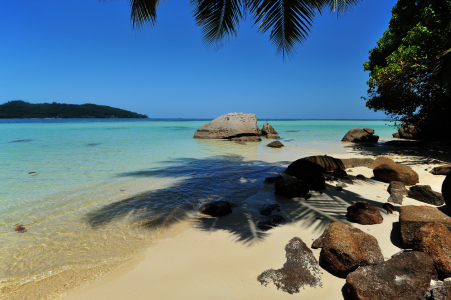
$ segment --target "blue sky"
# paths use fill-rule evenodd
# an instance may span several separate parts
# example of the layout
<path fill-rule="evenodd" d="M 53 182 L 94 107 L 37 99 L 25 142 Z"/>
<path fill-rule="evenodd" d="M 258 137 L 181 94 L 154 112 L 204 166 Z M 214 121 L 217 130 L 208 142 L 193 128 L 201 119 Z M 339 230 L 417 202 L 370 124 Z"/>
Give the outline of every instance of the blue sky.
<path fill-rule="evenodd" d="M 255 113 L 259 119 L 281 118 L 294 119 L 384 119 L 384 113 L 369 111 L 360 97 L 366 96 L 368 73 L 363 71 L 362 65 L 368 58 L 368 52 L 387 28 L 396 0 L 366 0 L 342 17 L 326 14 L 315 19 L 312 30 L 306 42 L 298 47 L 291 58 L 283 60 L 269 40 L 269 34 L 259 34 L 251 19 L 241 23 L 238 37 L 225 42 L 219 50 L 213 50 L 205 46 L 190 11 L 189 0 L 169 0 L 158 10 L 158 26 L 141 31 L 133 30 L 130 21 L 128 1 L 124 0 L 102 2 L 94 0 L 23 0 L 19 1 L 3 1 L 0 10 L 0 103 L 19 99 L 33 103 L 54 102 L 78 104 L 91 103 L 116 107 L 146 114 L 153 118 L 213 118 L 229 112 Z"/>

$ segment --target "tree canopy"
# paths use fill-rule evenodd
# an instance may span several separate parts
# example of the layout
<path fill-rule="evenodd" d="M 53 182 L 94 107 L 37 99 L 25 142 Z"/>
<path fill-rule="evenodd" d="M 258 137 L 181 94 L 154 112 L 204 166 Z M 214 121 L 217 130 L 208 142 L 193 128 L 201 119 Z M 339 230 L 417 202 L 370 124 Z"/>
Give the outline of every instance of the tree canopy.
<path fill-rule="evenodd" d="M 283 55 L 292 53 L 296 45 L 303 42 L 308 36 L 314 17 L 326 10 L 340 15 L 346 12 L 362 0 L 190 0 L 192 11 L 197 25 L 200 26 L 204 41 L 210 46 L 218 46 L 223 40 L 237 35 L 239 24 L 246 16 L 250 16 L 258 27 L 258 31 L 265 32 L 270 31 L 270 40 Z M 131 19 L 133 26 L 139 28 L 147 25 L 154 26 L 157 21 L 157 9 L 165 0 L 128 0 L 131 10 Z"/>
<path fill-rule="evenodd" d="M 33 104 L 20 100 L 13 101 L 10 101 L 0 106 L 0 118 L 146 118 L 148 116 L 124 110 L 107 106 L 91 104 L 75 105 L 77 104 L 61 104 L 55 102 L 51 103 Z"/>
<path fill-rule="evenodd" d="M 384 111 L 391 118 L 398 121 L 402 124 L 410 124 L 419 127 L 425 136 L 433 137 L 438 130 L 451 129 L 451 109 L 449 76 L 451 72 L 449 68 L 450 61 L 451 35 L 451 0 L 399 0 L 392 11 L 392 18 L 389 24 L 389 28 L 378 41 L 376 47 L 369 51 L 369 61 L 364 64 L 364 69 L 370 72 L 368 87 L 367 107 L 376 111 Z"/>

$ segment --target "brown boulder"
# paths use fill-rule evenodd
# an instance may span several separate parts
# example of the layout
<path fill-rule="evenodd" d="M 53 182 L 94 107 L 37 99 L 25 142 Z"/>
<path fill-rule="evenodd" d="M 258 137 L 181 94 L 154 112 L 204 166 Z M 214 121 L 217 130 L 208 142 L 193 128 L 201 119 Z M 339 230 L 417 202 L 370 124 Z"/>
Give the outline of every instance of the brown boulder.
<path fill-rule="evenodd" d="M 295 293 L 299 293 L 301 287 L 307 286 L 314 287 L 318 286 L 322 287 L 321 278 L 322 274 L 320 270 L 319 265 L 312 252 L 300 238 L 296 237 L 289 241 L 285 248 L 287 259 L 282 268 L 277 270 L 271 269 L 265 271 L 256 278 L 262 285 L 267 286 L 271 281 L 275 284 L 277 288 L 282 290 L 291 294 Z"/>
<path fill-rule="evenodd" d="M 297 174 L 301 174 L 307 171 L 312 169 L 319 170 L 323 173 L 327 172 L 331 172 L 337 169 L 345 169 L 345 167 L 340 159 L 336 159 L 330 156 L 325 155 L 323 156 L 315 156 L 305 157 L 297 160 L 291 163 L 287 168 L 286 173 L 293 176 L 297 176 Z"/>
<path fill-rule="evenodd" d="M 394 133 L 392 135 L 393 138 L 400 138 L 400 136 L 398 132 Z"/>
<path fill-rule="evenodd" d="M 280 136 L 276 134 L 268 133 L 266 136 L 267 139 L 275 139 L 280 138 Z"/>
<path fill-rule="evenodd" d="M 451 206 L 451 173 L 449 173 L 442 184 L 442 193 L 445 203 L 449 206 Z"/>
<path fill-rule="evenodd" d="M 364 201 L 358 201 L 352 205 L 347 208 L 347 217 L 349 221 L 358 223 L 364 225 L 379 224 L 383 222 L 383 218 L 379 210 L 374 206 Z"/>
<path fill-rule="evenodd" d="M 392 193 L 388 199 L 387 201 L 393 203 L 397 204 L 402 205 L 403 199 L 403 195 L 401 194 L 396 193 Z"/>
<path fill-rule="evenodd" d="M 370 163 L 374 161 L 372 158 L 351 158 L 349 159 L 340 159 L 344 166 L 344 168 L 363 167 L 368 167 Z"/>
<path fill-rule="evenodd" d="M 451 232 L 441 223 L 433 222 L 435 223 L 428 223 L 416 230 L 413 242 L 413 249 L 419 251 L 427 253 L 431 256 L 438 273 L 439 279 L 443 279 L 451 277 Z"/>
<path fill-rule="evenodd" d="M 451 217 L 446 215 L 435 207 L 425 206 L 418 206 L 409 205 L 401 207 L 399 219 L 402 243 L 404 248 L 412 248 L 413 244 L 413 241 L 416 230 L 428 223 L 437 222 L 444 224 L 446 228 L 451 229 Z"/>
<path fill-rule="evenodd" d="M 375 131 L 373 130 L 375 129 L 365 127 L 365 128 L 362 129 L 369 134 L 373 135 Z"/>
<path fill-rule="evenodd" d="M 277 133 L 273 127 L 269 123 L 265 122 L 263 125 L 262 129 L 261 130 L 262 135 L 272 134 L 276 135 Z"/>
<path fill-rule="evenodd" d="M 279 141 L 275 141 L 270 143 L 266 146 L 274 148 L 280 148 L 285 146 Z"/>
<path fill-rule="evenodd" d="M 437 166 L 439 167 L 435 167 L 429 172 L 435 175 L 446 175 L 450 173 L 451 171 L 451 164 L 447 164 L 449 165 Z"/>
<path fill-rule="evenodd" d="M 384 261 L 384 259 L 377 241 L 374 237 L 358 229 L 346 224 L 338 222 L 333 222 L 326 230 L 322 249 L 320 253 L 320 260 L 324 269 L 328 271 L 332 274 L 341 278 L 345 278 L 351 272 L 357 268 L 363 266 L 374 265 Z"/>
<path fill-rule="evenodd" d="M 370 142 L 374 143 L 378 141 L 379 137 L 380 136 L 374 135 L 373 136 L 374 131 L 373 129 L 367 128 L 365 128 L 373 132 L 371 133 L 363 129 L 357 128 L 352 128 L 352 129 L 348 131 L 344 137 L 342 139 L 343 142 Z"/>
<path fill-rule="evenodd" d="M 359 268 L 347 276 L 345 287 L 350 295 L 350 299 L 381 300 L 393 299 L 402 300 L 424 299 L 424 295 L 428 290 L 430 285 L 431 279 L 436 279 L 437 274 L 432 259 L 428 254 L 420 252 L 412 251 L 395 254 L 391 259 L 376 265 Z"/>
<path fill-rule="evenodd" d="M 416 185 L 409 188 L 408 197 L 415 199 L 422 202 L 434 205 L 439 206 L 443 205 L 445 203 L 442 195 L 443 194 L 433 191 L 429 185 Z"/>
<path fill-rule="evenodd" d="M 247 136 L 256 136 L 260 135 L 260 131 L 257 125 L 257 119 L 254 114 L 234 113 L 228 113 L 230 114 L 223 115 L 213 120 L 208 124 L 201 126 L 195 133 L 193 138 L 208 139 L 228 139 L 236 137 Z"/>
<path fill-rule="evenodd" d="M 410 125 L 405 125 L 398 129 L 399 136 L 400 138 L 405 139 L 415 139 L 419 138 L 420 132 L 420 131 L 417 127 Z"/>
<path fill-rule="evenodd" d="M 392 159 L 385 157 L 377 157 L 375 160 L 368 165 L 368 168 L 373 169 L 383 164 L 386 164 L 395 163 Z"/>
<path fill-rule="evenodd" d="M 388 182 L 395 181 L 400 181 L 406 185 L 414 185 L 419 182 L 419 177 L 417 173 L 411 168 L 407 166 L 396 163 L 391 163 L 387 164 L 383 164 L 376 167 L 373 171 L 374 176 L 378 179 L 384 181 Z"/>
<path fill-rule="evenodd" d="M 395 193 L 403 195 L 407 195 L 408 194 L 408 190 L 405 187 L 404 183 L 403 183 L 399 181 L 391 181 L 387 189 L 388 193 L 391 193 L 389 194 Z"/>

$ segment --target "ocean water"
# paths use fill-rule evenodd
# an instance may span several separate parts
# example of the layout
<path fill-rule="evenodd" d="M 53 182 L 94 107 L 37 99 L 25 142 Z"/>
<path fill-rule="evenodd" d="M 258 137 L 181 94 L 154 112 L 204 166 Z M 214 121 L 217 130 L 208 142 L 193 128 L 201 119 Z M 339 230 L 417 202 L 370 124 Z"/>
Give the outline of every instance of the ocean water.
<path fill-rule="evenodd" d="M 267 120 L 278 132 L 286 147 L 279 149 L 266 148 L 267 140 L 259 143 L 240 143 L 218 140 L 200 140 L 191 138 L 195 131 L 210 120 L 156 119 L 27 119 L 23 120 L 0 120 L 0 299 L 48 299 L 62 295 L 72 288 L 88 283 L 118 267 L 151 247 L 159 232 L 186 218 L 202 204 L 210 200 L 225 199 L 238 204 L 257 192 L 266 177 L 281 172 L 289 161 L 309 155 L 335 154 L 346 153 L 348 147 L 339 141 L 351 127 L 372 127 L 383 140 L 389 140 L 394 129 L 385 121 L 353 120 Z M 16 223 L 24 224 L 25 232 L 15 232 Z M 260 129 L 265 120 L 258 121 Z"/>

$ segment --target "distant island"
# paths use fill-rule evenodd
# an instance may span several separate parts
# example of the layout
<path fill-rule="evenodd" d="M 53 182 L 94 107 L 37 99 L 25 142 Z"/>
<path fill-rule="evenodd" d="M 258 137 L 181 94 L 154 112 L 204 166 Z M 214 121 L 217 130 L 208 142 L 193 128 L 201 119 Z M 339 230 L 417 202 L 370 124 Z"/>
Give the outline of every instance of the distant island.
<path fill-rule="evenodd" d="M 0 105 L 0 118 L 6 118 L 10 119 L 17 118 L 148 118 L 148 115 L 139 114 L 125 110 L 103 105 L 87 104 L 78 105 L 76 104 L 49 103 L 33 104 L 20 100 L 16 100 L 14 101 L 10 101 L 4 104 Z"/>

